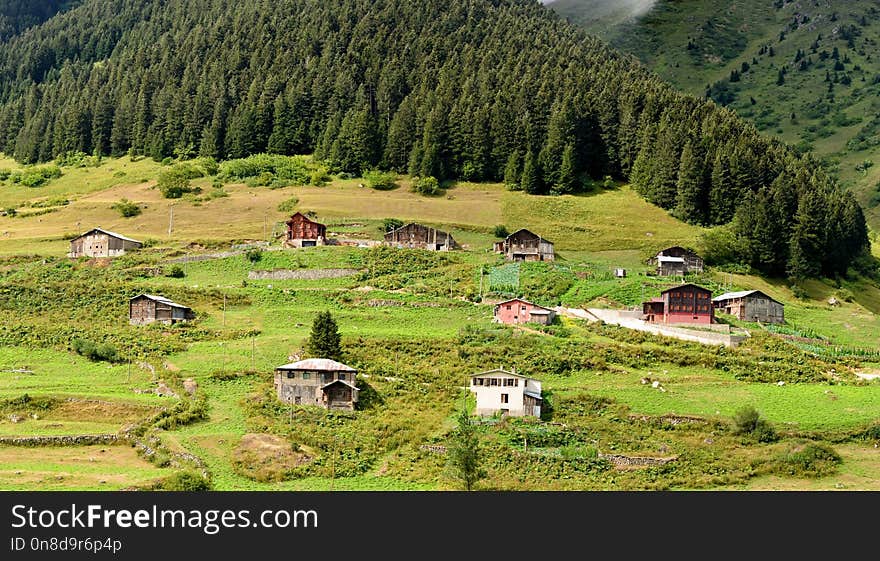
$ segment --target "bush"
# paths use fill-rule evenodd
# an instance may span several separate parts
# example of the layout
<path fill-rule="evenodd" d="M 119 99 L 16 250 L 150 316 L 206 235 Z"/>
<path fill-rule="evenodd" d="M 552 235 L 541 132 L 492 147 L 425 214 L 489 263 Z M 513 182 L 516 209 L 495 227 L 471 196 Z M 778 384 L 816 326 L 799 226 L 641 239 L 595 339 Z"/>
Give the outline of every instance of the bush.
<path fill-rule="evenodd" d="M 221 164 L 219 170 L 219 178 L 223 180 L 245 181 L 253 178 L 257 178 L 264 174 L 261 181 L 255 183 L 263 183 L 272 176 L 271 182 L 272 186 L 299 185 L 304 185 L 311 179 L 309 168 L 305 159 L 299 156 L 287 156 L 264 154 L 257 154 L 245 158 L 226 161 Z"/>
<path fill-rule="evenodd" d="M 507 238 L 510 234 L 506 226 L 502 225 L 496 225 L 493 231 L 495 238 Z"/>
<path fill-rule="evenodd" d="M 773 472 L 784 475 L 803 477 L 821 477 L 833 474 L 842 462 L 840 455 L 830 446 L 820 443 L 808 443 L 808 444 L 796 446 L 790 450 L 778 456 L 772 464 Z"/>
<path fill-rule="evenodd" d="M 310 184 L 314 186 L 323 186 L 327 184 L 332 179 L 328 169 L 326 166 L 320 166 L 312 172 L 310 176 Z"/>
<path fill-rule="evenodd" d="M 394 218 L 387 218 L 382 221 L 381 231 L 386 233 L 400 228 L 404 225 L 404 221 Z"/>
<path fill-rule="evenodd" d="M 245 255 L 248 261 L 252 263 L 256 263 L 262 260 L 262 250 L 255 248 L 247 251 Z"/>
<path fill-rule="evenodd" d="M 364 177 L 369 187 L 375 190 L 383 191 L 392 190 L 398 187 L 396 180 L 396 174 L 385 172 L 378 170 L 372 170 L 364 173 Z"/>
<path fill-rule="evenodd" d="M 104 361 L 113 363 L 120 362 L 121 358 L 118 353 L 116 347 L 108 343 L 97 343 L 81 338 L 75 338 L 72 342 L 72 348 L 78 354 L 96 362 Z"/>
<path fill-rule="evenodd" d="M 179 265 L 173 265 L 164 276 L 172 278 L 182 278 L 186 277 L 184 269 Z"/>
<path fill-rule="evenodd" d="M 170 199 L 176 199 L 181 198 L 183 194 L 192 192 L 193 190 L 190 184 L 189 177 L 185 169 L 180 169 L 176 167 L 162 172 L 159 175 L 157 186 L 164 197 Z"/>
<path fill-rule="evenodd" d="M 141 208 L 135 203 L 134 203 L 124 198 L 110 208 L 118 211 L 121 215 L 123 217 L 127 218 L 136 216 L 141 214 Z"/>
<path fill-rule="evenodd" d="M 441 194 L 441 190 L 437 179 L 429 176 L 429 177 L 420 178 L 418 182 L 413 186 L 413 190 L 418 193 L 425 196 L 436 196 Z"/>
<path fill-rule="evenodd" d="M 770 424 L 760 416 L 759 412 L 752 406 L 747 406 L 738 410 L 733 418 L 733 430 L 734 434 L 751 437 L 755 439 L 759 442 L 773 442 L 777 438 L 774 430 Z"/>
<path fill-rule="evenodd" d="M 4 215 L 10 217 L 15 217 L 17 214 L 17 209 L 13 207 L 8 208 L 4 210 Z"/>
<path fill-rule="evenodd" d="M 4 181 L 8 179 L 10 176 L 12 172 L 10 170 L 6 169 L 0 169 L 0 181 Z"/>
<path fill-rule="evenodd" d="M 279 204 L 278 209 L 279 212 L 289 213 L 293 213 L 299 203 L 299 199 L 294 196 Z"/>
<path fill-rule="evenodd" d="M 164 479 L 158 484 L 157 490 L 170 491 L 184 491 L 188 492 L 205 491 L 210 491 L 212 488 L 211 482 L 197 473 L 189 471 L 184 471 L 175 474 Z"/>

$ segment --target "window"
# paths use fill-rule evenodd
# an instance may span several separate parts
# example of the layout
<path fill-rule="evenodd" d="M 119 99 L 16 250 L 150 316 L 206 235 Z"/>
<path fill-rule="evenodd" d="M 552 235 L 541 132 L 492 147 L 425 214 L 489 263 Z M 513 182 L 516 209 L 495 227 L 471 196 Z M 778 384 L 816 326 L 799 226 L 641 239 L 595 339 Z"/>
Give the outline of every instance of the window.
<path fill-rule="evenodd" d="M 310 378 L 310 373 L 306 372 L 303 372 L 302 376 L 303 380 L 309 380 Z"/>
<path fill-rule="evenodd" d="M 295 373 L 291 372 L 287 372 L 286 375 L 286 376 L 288 379 L 292 379 L 295 377 Z"/>
<path fill-rule="evenodd" d="M 509 311 L 512 310 L 512 305 L 507 305 L 505 309 Z"/>
<path fill-rule="evenodd" d="M 493 379 L 490 379 L 490 386 L 499 386 L 500 384 L 500 380 L 495 378 L 491 378 Z"/>
<path fill-rule="evenodd" d="M 521 311 L 525 312 L 527 309 L 528 308 L 524 305 L 522 306 L 521 307 Z"/>
<path fill-rule="evenodd" d="M 516 380 L 514 379 L 505 379 L 504 382 L 504 386 L 508 387 L 510 386 L 514 386 L 514 384 Z"/>
<path fill-rule="evenodd" d="M 340 373 L 339 376 L 339 380 L 344 381 L 346 380 L 346 374 L 344 373 Z"/>
<path fill-rule="evenodd" d="M 501 394 L 501 403 L 504 404 L 508 404 L 509 402 L 509 394 L 503 393 L 505 394 Z"/>

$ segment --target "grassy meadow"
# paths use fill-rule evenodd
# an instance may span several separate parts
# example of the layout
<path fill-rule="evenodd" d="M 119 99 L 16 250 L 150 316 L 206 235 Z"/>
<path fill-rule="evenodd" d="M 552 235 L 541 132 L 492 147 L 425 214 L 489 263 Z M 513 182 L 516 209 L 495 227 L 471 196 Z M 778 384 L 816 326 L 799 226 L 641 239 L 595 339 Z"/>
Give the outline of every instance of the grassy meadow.
<path fill-rule="evenodd" d="M 0 209 L 17 208 L 16 216 L 0 216 L 0 489 L 107 489 L 151 486 L 185 469 L 203 469 L 217 490 L 423 490 L 456 488 L 442 456 L 425 446 L 445 446 L 468 374 L 504 365 L 542 380 L 547 401 L 545 422 L 489 419 L 479 426 L 488 476 L 480 485 L 486 489 L 777 489 L 878 488 L 880 476 L 872 459 L 880 413 L 880 382 L 859 378 L 856 373 L 880 371 L 880 360 L 866 351 L 878 351 L 880 288 L 865 279 L 811 281 L 801 299 L 782 281 L 712 270 L 691 279 L 715 290 L 761 289 L 787 305 L 784 334 L 745 324 L 754 336 L 739 349 L 712 348 L 566 319 L 548 329 L 512 329 L 492 324 L 492 304 L 512 291 L 546 306 L 633 307 L 672 284 L 647 274 L 646 257 L 669 245 L 699 246 L 701 231 L 644 202 L 626 186 L 579 196 L 533 197 L 492 184 L 458 183 L 433 198 L 413 194 L 405 177 L 391 192 L 369 189 L 361 179 L 334 179 L 325 186 L 262 187 L 227 181 L 218 189 L 208 177 L 192 180 L 204 191 L 169 201 L 155 187 L 161 163 L 124 158 L 88 168 L 64 168 L 62 176 L 39 188 L 0 184 Z M 360 411 L 348 415 L 280 404 L 271 393 L 273 369 L 302 353 L 315 315 L 329 309 L 340 327 L 347 363 L 359 369 Z M 444 228 L 465 246 L 463 251 L 444 254 L 386 248 L 336 246 L 282 250 L 271 235 L 292 209 L 313 212 L 335 238 L 380 240 L 382 220 L 418 221 Z M 508 267 L 490 250 L 498 224 L 513 230 L 527 227 L 556 242 L 559 261 Z M 97 225 L 150 243 L 148 247 L 113 261 L 65 259 L 69 235 Z M 149 462 L 129 446 L 28 448 L 4 445 L 1 438 L 116 433 L 134 428 L 159 451 Z M 144 292 L 162 294 L 194 308 L 198 319 L 188 326 L 128 326 L 127 299 Z M 778 438 L 768 443 L 732 433 L 731 417 L 749 404 L 774 426 Z M 833 446 L 843 461 L 833 469 L 793 468 L 809 443 Z M 620 469 L 599 453 L 673 458 L 672 462 L 636 469 Z M 119 355 L 112 360 L 91 360 L 74 351 L 74 338 L 112 345 Z M 187 263 L 178 259 L 230 251 L 234 244 L 267 241 L 272 245 L 252 258 L 242 252 Z M 253 280 L 252 271 L 307 272 L 297 280 Z M 141 214 L 125 219 L 112 206 L 124 198 L 139 204 Z M 347 277 L 321 278 L 326 269 L 349 269 Z M 814 347 L 780 337 L 789 332 L 804 335 Z M 32 206 L 59 196 L 68 202 L 56 207 Z M 614 267 L 627 267 L 627 279 L 612 278 Z M 177 265 L 184 276 L 168 276 Z M 662 390 L 642 382 L 659 380 Z M 202 196 L 222 188 L 223 196 Z"/>

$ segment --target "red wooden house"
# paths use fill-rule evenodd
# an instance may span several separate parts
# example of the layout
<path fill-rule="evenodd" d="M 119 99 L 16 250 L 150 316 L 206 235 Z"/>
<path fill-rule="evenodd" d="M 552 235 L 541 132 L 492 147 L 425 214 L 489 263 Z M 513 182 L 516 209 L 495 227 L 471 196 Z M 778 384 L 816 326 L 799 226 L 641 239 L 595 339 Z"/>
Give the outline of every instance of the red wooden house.
<path fill-rule="evenodd" d="M 298 247 L 309 247 L 322 246 L 326 244 L 326 225 L 311 220 L 301 213 L 297 212 L 286 223 L 288 228 L 285 242 L 287 246 Z"/>
<path fill-rule="evenodd" d="M 495 307 L 494 314 L 495 321 L 506 324 L 511 325 L 527 323 L 537 323 L 547 325 L 552 324 L 556 315 L 555 311 L 532 303 L 521 299 L 514 299 L 499 303 Z"/>
<path fill-rule="evenodd" d="M 711 291 L 702 287 L 692 284 L 686 284 L 662 292 L 661 296 L 643 304 L 643 312 L 645 321 L 656 323 L 679 324 L 714 324 L 714 309 Z"/>

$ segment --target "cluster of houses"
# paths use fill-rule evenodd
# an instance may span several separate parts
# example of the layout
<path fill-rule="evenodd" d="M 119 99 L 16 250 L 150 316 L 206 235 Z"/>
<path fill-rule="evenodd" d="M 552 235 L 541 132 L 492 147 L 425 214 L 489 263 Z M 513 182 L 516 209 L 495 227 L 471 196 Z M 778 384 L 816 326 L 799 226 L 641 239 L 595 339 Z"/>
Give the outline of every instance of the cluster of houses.
<path fill-rule="evenodd" d="M 728 293 L 713 298 L 711 291 L 695 284 L 683 284 L 662 292 L 661 296 L 642 303 L 642 319 L 647 322 L 677 325 L 709 325 L 715 323 L 715 312 L 721 312 L 749 322 L 784 323 L 784 305 L 758 290 Z M 334 360 L 313 358 L 277 367 L 274 376 L 274 387 L 278 400 L 287 404 L 320 406 L 332 410 L 354 410 L 358 401 L 357 370 Z M 471 375 L 469 388 L 476 398 L 478 415 L 540 416 L 542 403 L 541 381 L 502 368 Z M 138 326 L 160 323 L 169 325 L 193 320 L 196 314 L 191 308 L 159 295 L 140 294 L 129 301 L 129 321 Z M 94 228 L 70 241 L 69 257 L 112 258 L 142 247 L 144 243 L 101 228 Z M 450 233 L 425 225 L 411 223 L 385 233 L 383 244 L 391 247 L 440 251 L 450 251 L 462 248 Z M 555 260 L 554 244 L 529 230 L 521 229 L 494 244 L 494 251 L 512 262 L 542 262 Z M 532 324 L 551 325 L 556 317 L 557 311 L 520 298 L 514 298 L 494 305 L 494 321 L 510 325 Z M 704 261 L 693 251 L 677 246 L 662 250 L 647 262 L 656 269 L 657 276 L 676 277 L 704 271 Z M 333 245 L 327 236 L 327 227 L 298 212 L 287 223 L 284 246 L 299 248 Z M 615 269 L 615 277 L 626 277 L 625 269 Z"/>

